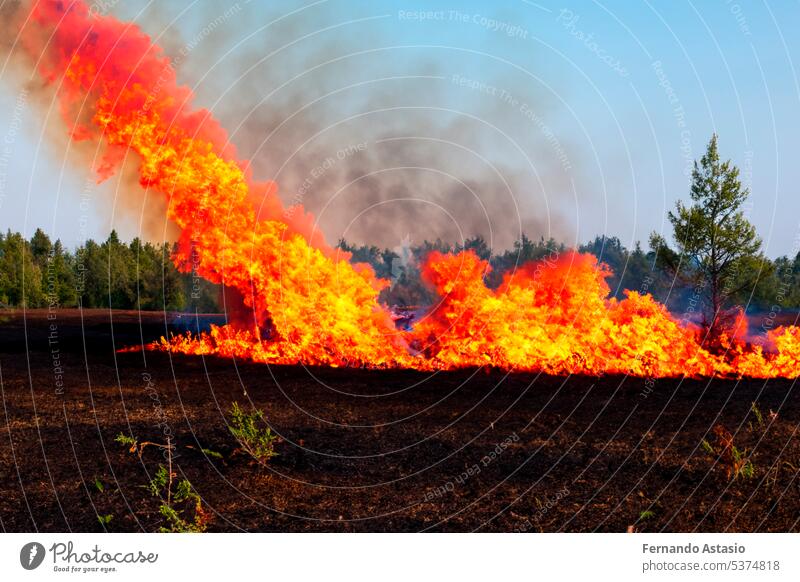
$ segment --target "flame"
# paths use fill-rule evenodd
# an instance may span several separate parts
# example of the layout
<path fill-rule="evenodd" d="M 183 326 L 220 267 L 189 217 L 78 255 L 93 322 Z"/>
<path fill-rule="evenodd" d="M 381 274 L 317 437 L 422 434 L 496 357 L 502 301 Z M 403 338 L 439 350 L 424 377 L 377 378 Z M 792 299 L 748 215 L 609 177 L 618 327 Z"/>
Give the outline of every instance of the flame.
<path fill-rule="evenodd" d="M 800 373 L 800 329 L 782 327 L 767 334 L 766 348 L 745 342 L 746 323 L 741 314 L 734 332 L 723 338 L 727 351 L 714 354 L 704 348 L 698 329 L 680 323 L 650 295 L 629 291 L 623 300 L 608 299 L 607 268 L 590 255 L 568 252 L 551 261 L 528 264 L 506 275 L 500 287 L 492 290 L 483 283 L 490 266 L 470 251 L 446 255 L 432 252 L 423 267 L 423 276 L 440 294 L 441 302 L 410 332 L 397 331 L 377 295 L 389 283 L 378 279 L 367 265 L 351 265 L 346 255 L 334 253 L 313 227 L 313 218 L 299 207 L 283 209 L 274 183 L 252 181 L 248 163 L 238 160 L 224 130 L 207 110 L 192 108 L 192 92 L 177 83 L 174 69 L 159 47 L 136 26 L 92 13 L 83 2 L 40 1 L 33 5 L 21 31 L 22 44 L 31 56 L 40 58 L 39 72 L 45 81 L 57 86 L 62 114 L 74 139 L 106 144 L 106 152 L 97 169 L 100 180 L 111 175 L 127 150 L 139 154 L 141 186 L 161 192 L 168 200 L 168 216 L 182 231 L 174 260 L 179 267 L 238 290 L 254 316 L 252 326 L 216 326 L 198 337 L 183 335 L 163 339 L 147 347 L 177 353 L 245 358 L 258 362 L 339 366 L 400 367 L 433 370 L 483 366 L 561 374 L 630 374 L 643 377 L 735 375 L 797 377 Z M 262 198 L 258 214 L 254 200 Z"/>
<path fill-rule="evenodd" d="M 238 162 L 225 132 L 207 111 L 191 109 L 192 91 L 177 84 L 174 70 L 160 49 L 137 27 L 91 13 L 84 3 L 36 2 L 30 13 L 31 25 L 23 29 L 23 40 L 30 55 L 45 55 L 40 71 L 43 78 L 58 85 L 62 113 L 76 139 L 93 139 L 107 143 L 109 149 L 99 170 L 102 179 L 115 169 L 119 148 L 135 151 L 141 159 L 140 185 L 162 192 L 168 199 L 168 217 L 182 230 L 175 261 L 183 270 L 195 269 L 200 276 L 237 289 L 253 312 L 257 327 L 250 335 L 260 336 L 262 328 L 270 340 L 264 354 L 277 361 L 337 365 L 378 365 L 406 360 L 408 353 L 387 312 L 376 299 L 385 282 L 377 280 L 369 267 L 353 267 L 344 256 L 336 257 L 301 224 L 302 219 L 288 220 L 305 212 L 283 212 L 272 185 L 255 184 L 247 178 L 247 164 Z M 251 193 L 255 189 L 265 194 L 267 219 L 258 220 Z M 245 342 L 248 335 L 228 333 L 228 341 Z M 92 113 L 90 121 L 80 116 L 87 107 Z"/>
<path fill-rule="evenodd" d="M 607 300 L 609 289 L 604 279 L 612 274 L 591 255 L 569 252 L 552 261 L 529 264 L 506 276 L 496 292 L 484 286 L 483 277 L 490 267 L 472 252 L 457 255 L 433 255 L 424 269 L 424 276 L 445 299 L 429 318 L 414 330 L 419 339 L 428 342 L 425 350 L 434 363 L 446 369 L 460 365 L 492 365 L 507 369 L 539 370 L 550 373 L 627 373 L 643 376 L 669 376 L 683 373 L 705 375 L 713 373 L 717 360 L 698 345 L 696 332 L 680 326 L 652 296 L 629 292 L 623 301 Z"/>

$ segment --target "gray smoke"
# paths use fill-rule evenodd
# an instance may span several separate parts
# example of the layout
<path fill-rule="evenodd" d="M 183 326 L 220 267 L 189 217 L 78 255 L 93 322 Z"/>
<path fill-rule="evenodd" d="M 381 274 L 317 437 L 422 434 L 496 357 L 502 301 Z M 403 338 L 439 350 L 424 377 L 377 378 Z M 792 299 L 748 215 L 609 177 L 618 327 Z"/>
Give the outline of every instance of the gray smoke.
<path fill-rule="evenodd" d="M 498 250 L 508 247 L 524 231 L 530 236 L 574 240 L 575 232 L 567 219 L 575 202 L 572 184 L 582 164 L 556 127 L 560 111 L 555 98 L 520 71 L 486 57 L 452 49 L 397 48 L 388 46 L 380 27 L 415 25 L 397 21 L 396 14 L 366 21 L 381 11 L 333 1 L 287 16 L 289 9 L 269 11 L 243 4 L 195 6 L 188 11 L 194 26 L 164 29 L 184 8 L 142 13 L 138 20 L 146 31 L 170 40 L 166 51 L 178 60 L 180 77 L 196 89 L 199 103 L 209 106 L 229 131 L 242 159 L 251 159 L 255 178 L 275 180 L 285 205 L 299 203 L 316 216 L 320 228 L 331 245 L 342 236 L 352 242 L 394 247 L 408 234 L 413 242 L 440 237 L 455 242 L 474 235 L 484 236 Z M 491 79 L 472 70 L 497 71 Z"/>
<path fill-rule="evenodd" d="M 175 60 L 180 79 L 197 90 L 197 103 L 209 107 L 228 129 L 242 159 L 251 159 L 254 178 L 275 180 L 285 205 L 300 204 L 315 215 L 329 244 L 343 237 L 352 242 L 394 247 L 407 235 L 413 243 L 439 238 L 455 242 L 480 234 L 497 250 L 505 249 L 522 233 L 574 241 L 574 229 L 564 217 L 575 200 L 572 185 L 582 164 L 558 130 L 556 99 L 525 74 L 490 58 L 453 48 L 389 47 L 381 27 L 415 26 L 377 8 L 345 2 L 321 3 L 292 15 L 284 6 L 269 9 L 249 3 L 155 3 L 107 0 L 96 8 L 125 20 L 134 19 Z M 163 238 L 164 224 L 161 215 L 152 219 L 147 233 Z M 137 192 L 132 171 L 122 177 L 119 192 Z M 122 196 L 126 208 L 142 212 L 141 198 Z"/>

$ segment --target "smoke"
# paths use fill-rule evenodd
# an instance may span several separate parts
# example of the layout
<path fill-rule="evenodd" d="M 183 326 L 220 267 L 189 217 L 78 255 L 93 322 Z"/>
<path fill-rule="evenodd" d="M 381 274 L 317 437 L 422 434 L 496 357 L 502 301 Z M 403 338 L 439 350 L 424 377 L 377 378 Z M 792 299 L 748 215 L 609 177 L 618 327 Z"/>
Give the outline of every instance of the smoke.
<path fill-rule="evenodd" d="M 143 191 L 138 180 L 138 158 L 123 150 L 107 151 L 98 143 L 71 139 L 71 127 L 66 131 L 56 93 L 56 85 L 45 81 L 36 71 L 46 62 L 45 54 L 35 54 L 25 50 L 25 43 L 43 47 L 48 45 L 48 39 L 35 38 L 35 30 L 24 21 L 31 3 L 15 0 L 2 3 L 0 7 L 0 77 L 5 85 L 25 94 L 26 102 L 26 114 L 35 117 L 40 125 L 43 147 L 58 166 L 47 171 L 76 171 L 85 175 L 84 186 L 80 192 L 65 193 L 65 204 L 84 205 L 91 210 L 106 232 L 114 228 L 121 229 L 126 237 L 139 236 L 151 240 L 175 241 L 180 231 L 166 217 L 166 202 L 163 196 Z M 109 172 L 102 181 L 97 177 L 109 155 L 116 155 L 114 172 Z M 79 243 L 89 236 L 82 221 L 69 238 Z M 92 113 L 88 107 L 82 107 L 75 123 L 89 125 Z M 109 1 L 90 5 L 97 13 L 114 5 Z M 21 33 L 23 26 L 26 30 L 27 42 Z"/>
<path fill-rule="evenodd" d="M 170 14 L 145 12 L 136 20 L 151 34 L 171 39 L 166 52 L 179 62 L 179 78 L 192 86 L 199 98 L 227 128 L 241 158 L 250 160 L 254 177 L 274 181 L 285 206 L 300 204 L 315 216 L 315 227 L 333 245 L 340 236 L 357 243 L 394 247 L 407 235 L 415 243 L 439 237 L 454 242 L 480 234 L 498 250 L 508 247 L 522 233 L 574 241 L 575 231 L 568 219 L 575 202 L 572 185 L 582 164 L 568 142 L 557 132 L 561 112 L 555 98 L 528 75 L 488 55 L 471 54 L 457 47 L 434 49 L 388 42 L 386 28 L 414 25 L 398 23 L 396 15 L 337 1 L 292 13 L 240 3 L 192 7 L 191 26 L 167 26 L 172 21 L 188 23 L 177 7 Z M 136 17 L 132 8 L 124 16 Z"/>
<path fill-rule="evenodd" d="M 394 247 L 407 236 L 414 243 L 437 238 L 456 242 L 481 234 L 497 251 L 507 247 L 522 233 L 573 241 L 575 230 L 566 217 L 575 203 L 573 188 L 582 165 L 574 150 L 558 131 L 560 114 L 556 99 L 527 74 L 488 55 L 472 54 L 458 47 L 427 48 L 418 43 L 391 44 L 384 33 L 387 27 L 413 26 L 377 9 L 339 2 L 324 3 L 293 13 L 242 2 L 182 5 L 108 1 L 94 5 L 93 10 L 136 21 L 171 57 L 180 81 L 191 86 L 198 98 L 226 127 L 241 159 L 249 159 L 254 179 L 274 181 L 286 209 L 283 219 L 304 232 L 310 228 L 333 245 L 341 236 L 352 242 Z M 176 234 L 166 221 L 162 196 L 143 196 L 136 174 L 136 160 L 130 159 L 110 181 L 117 220 L 137 220 L 146 238 L 166 239 Z M 6 55 L 19 23 L 5 15 L 20 3 L 3 5 L 3 51 Z M 255 204 L 269 204 L 262 216 L 275 214 L 265 187 L 254 189 Z M 71 145 L 72 155 L 97 158 L 96 148 Z M 54 123 L 60 136 L 58 146 L 64 145 L 63 126 Z M 315 224 L 303 224 L 309 220 L 300 205 L 315 216 Z M 49 104 L 51 93 L 41 101 Z"/>

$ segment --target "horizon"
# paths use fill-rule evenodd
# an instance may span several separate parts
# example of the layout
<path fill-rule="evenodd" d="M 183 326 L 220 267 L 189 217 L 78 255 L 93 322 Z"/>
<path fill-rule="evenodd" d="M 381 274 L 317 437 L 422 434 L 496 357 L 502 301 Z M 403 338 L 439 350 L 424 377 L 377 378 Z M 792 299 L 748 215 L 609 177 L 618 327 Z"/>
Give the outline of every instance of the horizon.
<path fill-rule="evenodd" d="M 177 237 L 173 239 L 156 240 L 134 235 L 130 238 L 121 236 L 117 229 L 113 228 L 104 236 L 90 237 L 81 242 L 77 242 L 74 246 L 67 246 L 63 241 L 41 227 L 36 227 L 31 235 L 27 236 L 20 232 L 7 228 L 4 232 L 0 232 L 0 236 L 5 236 L 9 234 L 22 234 L 26 241 L 30 241 L 37 229 L 41 230 L 50 240 L 53 244 L 60 242 L 64 250 L 73 253 L 88 242 L 103 243 L 115 232 L 123 244 L 128 245 L 138 238 L 144 243 L 173 245 L 178 243 Z M 613 235 L 599 234 L 594 237 L 578 242 L 571 246 L 555 238 L 546 239 L 543 235 L 534 237 L 523 232 L 521 236 L 525 236 L 534 243 L 542 242 L 546 243 L 551 242 L 562 246 L 566 249 L 580 252 L 581 246 L 587 246 L 596 240 L 604 238 L 606 241 L 615 239 L 619 241 L 623 250 L 633 254 L 637 243 L 645 254 L 654 252 L 646 242 L 634 241 L 633 245 L 628 246 L 618 237 Z M 359 247 L 370 247 L 374 246 L 381 250 L 395 250 L 401 246 L 383 247 L 369 243 L 358 243 L 345 239 L 340 239 L 329 246 L 334 249 L 339 249 L 342 242 Z M 456 248 L 482 236 L 478 234 L 468 236 L 460 242 L 442 240 L 442 242 Z M 489 247 L 493 258 L 513 251 L 513 245 L 501 248 Z M 408 248 L 418 248 L 426 243 L 436 243 L 437 238 L 418 241 L 410 241 Z M 773 257 L 767 256 L 771 261 L 781 258 L 787 258 L 792 259 L 800 254 L 800 248 L 796 248 L 794 255 L 786 254 Z M 520 242 L 523 237 L 519 237 L 514 242 Z"/>

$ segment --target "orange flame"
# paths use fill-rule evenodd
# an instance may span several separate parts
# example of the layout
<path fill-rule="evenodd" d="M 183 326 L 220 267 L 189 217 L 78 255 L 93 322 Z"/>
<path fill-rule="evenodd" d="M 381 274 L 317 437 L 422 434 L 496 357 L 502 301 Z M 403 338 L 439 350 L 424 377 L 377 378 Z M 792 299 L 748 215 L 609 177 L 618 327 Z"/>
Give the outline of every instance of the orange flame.
<path fill-rule="evenodd" d="M 75 138 L 104 140 L 110 148 L 100 170 L 103 178 L 114 168 L 117 148 L 129 148 L 141 156 L 140 185 L 160 191 L 169 198 L 168 217 L 182 229 L 175 262 L 184 269 L 195 268 L 201 277 L 238 289 L 258 322 L 270 335 L 270 346 L 264 352 L 281 361 L 304 361 L 317 364 L 344 365 L 380 365 L 406 359 L 406 350 L 385 309 L 376 300 L 383 283 L 367 267 L 355 268 L 343 257 L 336 258 L 319 240 L 314 240 L 297 219 L 290 225 L 288 216 L 304 215 L 303 211 L 284 214 L 273 187 L 249 183 L 246 174 L 247 165 L 236 161 L 234 148 L 228 144 L 226 133 L 206 110 L 192 110 L 190 89 L 176 85 L 175 73 L 159 47 L 135 26 L 92 14 L 84 3 L 37 2 L 31 10 L 31 24 L 22 31 L 25 45 L 30 54 L 45 56 L 40 72 L 47 81 L 58 83 L 61 110 Z M 258 221 L 250 193 L 254 188 L 266 192 L 269 219 Z M 77 115 L 88 104 L 93 116 L 87 123 Z"/>
<path fill-rule="evenodd" d="M 489 289 L 482 282 L 489 265 L 470 252 L 454 256 L 433 255 L 423 273 L 445 299 L 430 318 L 414 329 L 420 340 L 430 338 L 426 350 L 432 361 L 446 368 L 462 365 L 493 365 L 508 369 L 540 370 L 550 373 L 630 373 L 636 375 L 668 376 L 683 373 L 706 375 L 714 372 L 717 363 L 711 354 L 699 347 L 695 332 L 680 326 L 651 296 L 630 292 L 624 301 L 606 300 L 609 290 L 605 280 L 611 273 L 591 255 L 569 252 L 552 262 L 526 265 L 506 277 L 496 292 Z"/>
<path fill-rule="evenodd" d="M 369 266 L 354 266 L 326 246 L 319 232 L 314 233 L 312 217 L 299 208 L 284 212 L 273 183 L 256 183 L 249 178 L 248 163 L 238 161 L 226 133 L 206 110 L 191 108 L 192 91 L 177 84 L 174 70 L 160 49 L 138 27 L 91 13 L 83 2 L 38 1 L 20 32 L 24 47 L 34 57 L 42 56 L 39 73 L 58 88 L 62 114 L 75 139 L 91 139 L 108 146 L 98 172 L 102 180 L 116 169 L 121 153 L 130 150 L 140 155 L 140 184 L 164 193 L 168 200 L 168 216 L 181 230 L 176 265 L 239 291 L 255 317 L 252 330 L 223 325 L 195 338 L 185 335 L 156 342 L 148 347 L 180 353 L 241 357 L 265 363 L 297 363 L 334 366 L 406 367 L 427 370 L 491 365 L 505 369 L 558 373 L 620 373 L 640 376 L 733 375 L 797 377 L 800 373 L 800 330 L 794 327 L 777 329 L 767 335 L 768 351 L 745 344 L 741 331 L 726 338 L 728 353 L 720 355 L 703 349 L 698 330 L 683 326 L 649 295 L 629 292 L 624 300 L 607 299 L 609 271 L 592 256 L 569 252 L 551 262 L 525 265 L 507 276 L 496 291 L 485 286 L 483 278 L 490 266 L 469 251 L 454 255 L 430 254 L 422 271 L 443 299 L 411 332 L 398 332 L 377 296 L 387 282 L 377 279 Z M 265 198 L 257 217 L 253 202 L 256 194 Z"/>

